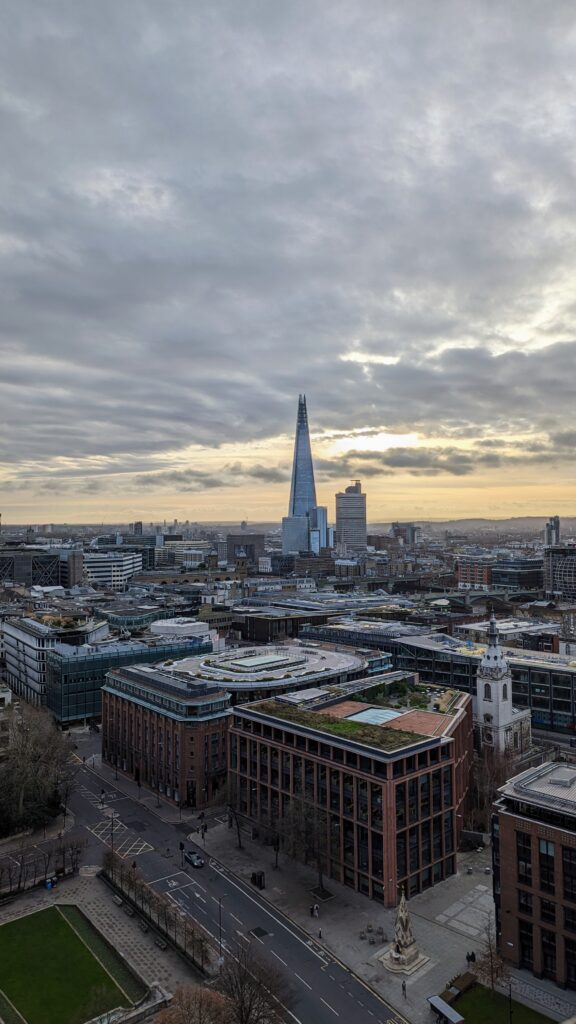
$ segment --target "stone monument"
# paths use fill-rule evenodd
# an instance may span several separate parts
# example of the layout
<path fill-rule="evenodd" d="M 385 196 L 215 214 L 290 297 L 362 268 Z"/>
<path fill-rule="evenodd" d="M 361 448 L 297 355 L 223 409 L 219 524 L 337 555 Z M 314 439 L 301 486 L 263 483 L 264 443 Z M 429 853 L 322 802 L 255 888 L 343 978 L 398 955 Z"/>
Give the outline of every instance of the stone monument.
<path fill-rule="evenodd" d="M 416 944 L 412 930 L 411 922 L 403 887 L 397 911 L 395 923 L 395 938 L 390 947 L 380 959 L 384 967 L 390 972 L 412 974 L 430 959 L 420 952 Z"/>

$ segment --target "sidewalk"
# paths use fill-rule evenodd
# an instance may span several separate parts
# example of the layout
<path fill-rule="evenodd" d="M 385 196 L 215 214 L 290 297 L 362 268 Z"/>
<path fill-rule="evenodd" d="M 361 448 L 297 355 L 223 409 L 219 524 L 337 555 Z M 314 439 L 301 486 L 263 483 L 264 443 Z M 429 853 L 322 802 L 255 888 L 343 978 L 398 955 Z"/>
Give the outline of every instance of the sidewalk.
<path fill-rule="evenodd" d="M 459 874 L 409 901 L 409 906 L 416 943 L 429 960 L 414 976 L 394 976 L 383 968 L 378 959 L 394 936 L 395 911 L 382 908 L 378 903 L 330 879 L 324 879 L 324 885 L 334 896 L 321 904 L 318 921 L 310 916 L 310 908 L 317 900 L 312 891 L 317 884 L 317 874 L 313 869 L 294 863 L 281 854 L 277 870 L 273 848 L 259 845 L 242 833 L 243 850 L 237 849 L 236 830 L 217 823 L 206 832 L 205 851 L 250 886 L 252 871 L 263 870 L 266 876 L 266 888 L 261 895 L 317 940 L 318 928 L 322 927 L 322 944 L 336 957 L 379 993 L 414 1024 L 430 1024 L 430 1013 L 427 996 L 441 993 L 451 979 L 467 970 L 466 952 L 481 949 L 483 930 L 493 909 L 491 874 L 485 874 L 490 862 L 490 850 L 459 855 Z M 535 979 L 528 972 L 513 970 L 512 988 L 515 999 L 561 1022 L 576 1013 L 576 992 L 563 991 L 549 981 Z M 402 998 L 402 977 L 406 980 L 407 998 Z M 383 928 L 385 938 L 376 935 L 378 926 Z M 360 932 L 366 932 L 367 939 L 360 939 Z"/>

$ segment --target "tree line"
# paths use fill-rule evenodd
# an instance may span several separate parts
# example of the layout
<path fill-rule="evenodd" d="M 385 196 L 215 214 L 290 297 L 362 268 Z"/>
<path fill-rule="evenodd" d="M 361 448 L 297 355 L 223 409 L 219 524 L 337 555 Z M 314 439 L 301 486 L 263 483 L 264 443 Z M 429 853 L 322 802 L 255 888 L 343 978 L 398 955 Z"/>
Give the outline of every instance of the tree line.
<path fill-rule="evenodd" d="M 72 751 L 70 742 L 57 728 L 50 713 L 23 703 L 19 705 L 9 705 L 4 712 L 6 746 L 0 764 L 0 838 L 31 829 L 42 828 L 58 814 L 62 803 L 66 806 L 72 789 L 77 768 L 71 758 Z"/>

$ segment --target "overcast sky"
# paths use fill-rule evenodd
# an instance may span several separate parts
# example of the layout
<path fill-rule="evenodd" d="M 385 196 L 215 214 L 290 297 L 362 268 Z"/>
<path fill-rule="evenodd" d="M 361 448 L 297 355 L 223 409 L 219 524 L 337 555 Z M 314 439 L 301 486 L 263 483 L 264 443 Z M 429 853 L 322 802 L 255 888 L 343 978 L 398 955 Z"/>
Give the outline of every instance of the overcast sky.
<path fill-rule="evenodd" d="M 215 0 L 198 4 L 181 0 L 13 1 L 0 35 L 0 509 L 6 522 L 269 518 L 287 514 L 289 471 L 298 392 L 307 392 L 320 499 L 332 507 L 334 491 L 358 474 L 368 491 L 370 519 L 573 513 L 575 505 L 576 257 L 576 8 L 573 1 L 331 0 Z"/>

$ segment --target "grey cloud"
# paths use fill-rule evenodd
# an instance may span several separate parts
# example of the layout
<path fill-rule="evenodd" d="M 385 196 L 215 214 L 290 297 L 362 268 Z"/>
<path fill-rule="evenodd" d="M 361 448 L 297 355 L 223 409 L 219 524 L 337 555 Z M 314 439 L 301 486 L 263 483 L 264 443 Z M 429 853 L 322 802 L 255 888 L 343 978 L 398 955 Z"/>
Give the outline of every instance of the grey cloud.
<path fill-rule="evenodd" d="M 109 473 L 137 472 L 137 487 L 231 487 L 241 478 L 273 483 L 287 480 L 284 467 L 179 476 L 145 473 L 146 458 L 194 444 L 217 448 L 226 442 L 260 440 L 293 430 L 297 392 L 307 390 L 312 430 L 338 437 L 352 429 L 443 436 L 447 449 L 394 449 L 377 460 L 348 456 L 337 471 L 444 473 L 459 476 L 499 463 L 449 450 L 451 442 L 490 434 L 550 435 L 553 450 L 568 457 L 576 357 L 576 324 L 571 282 L 576 274 L 574 165 L 573 4 L 514 0 L 505 5 L 345 2 L 331 8 L 317 0 L 268 5 L 217 0 L 209 6 L 102 1 L 94 9 L 66 0 L 37 7 L 25 0 L 13 7 L 2 35 L 0 290 L 3 314 L 0 330 L 0 462 L 16 470 L 26 459 L 44 465 L 60 455 L 78 460 L 77 477 L 90 472 L 86 459 L 102 454 L 115 459 Z M 396 366 L 343 362 L 351 351 L 400 358 Z"/>

